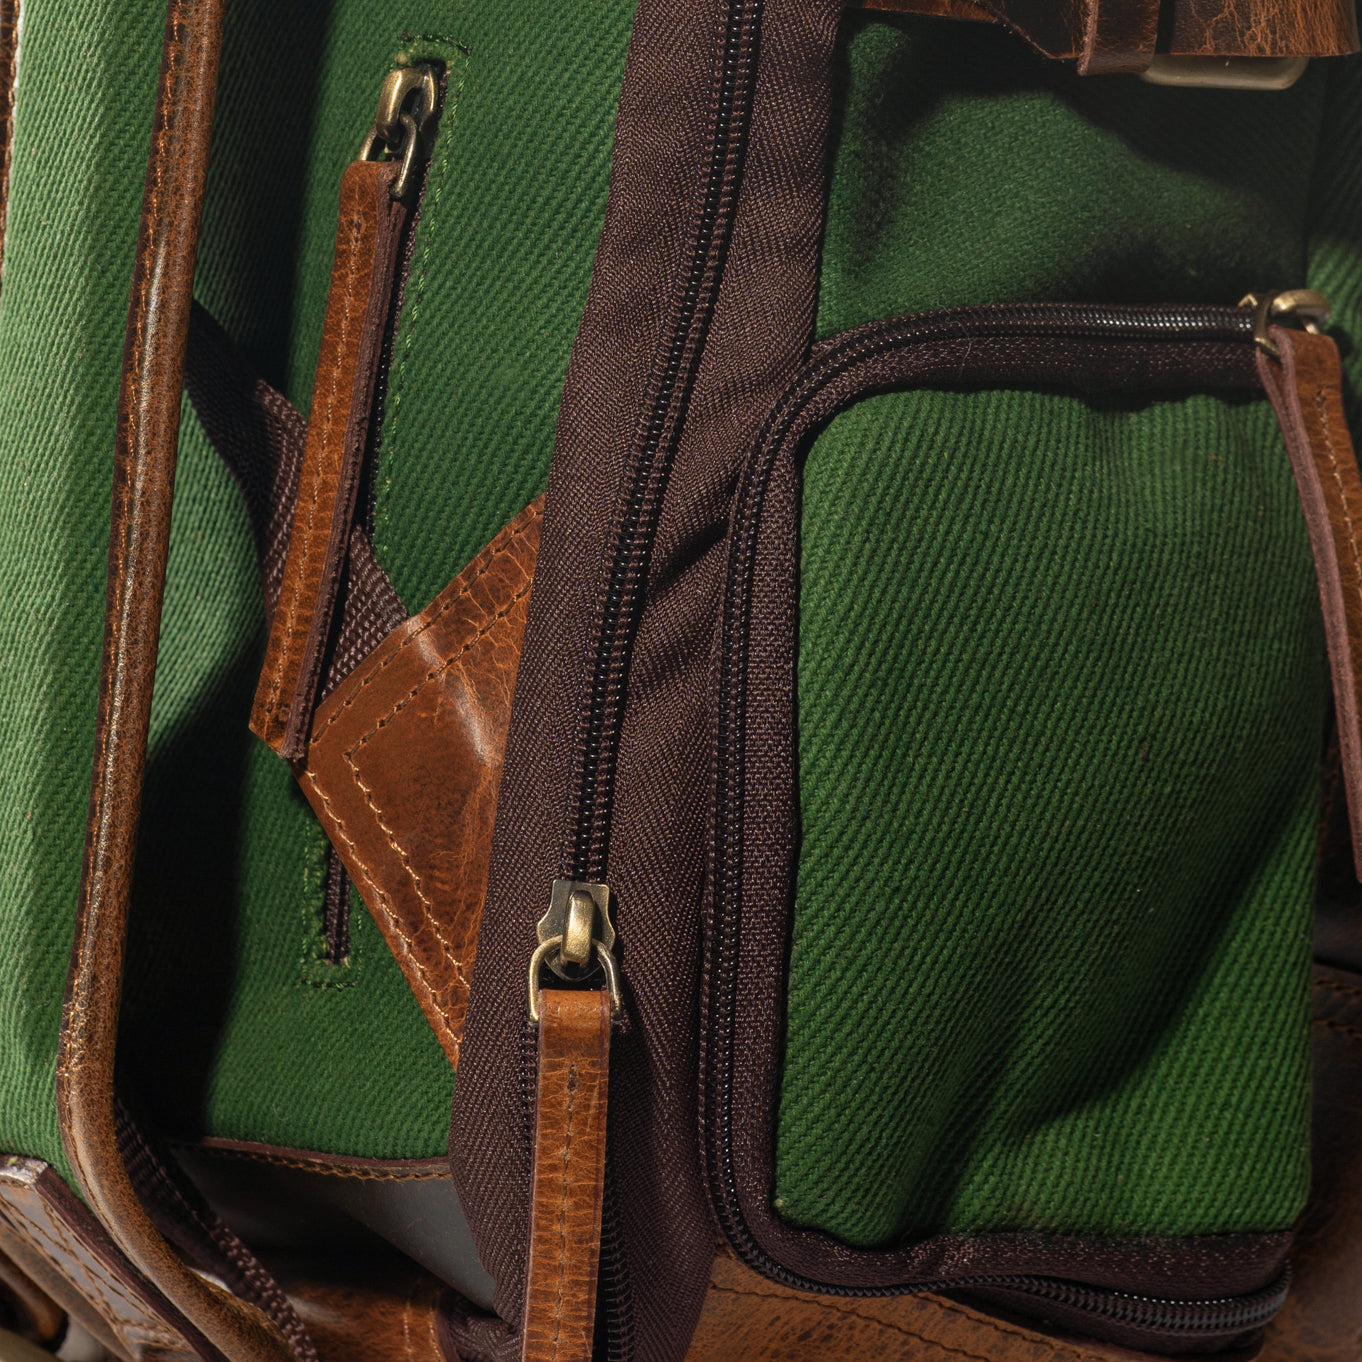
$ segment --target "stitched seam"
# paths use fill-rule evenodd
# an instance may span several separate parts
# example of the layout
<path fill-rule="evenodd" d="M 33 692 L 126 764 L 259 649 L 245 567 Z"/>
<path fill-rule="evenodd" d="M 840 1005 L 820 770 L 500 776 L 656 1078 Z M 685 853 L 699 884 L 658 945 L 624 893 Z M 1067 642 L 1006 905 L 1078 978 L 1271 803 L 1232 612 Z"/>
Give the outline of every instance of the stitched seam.
<path fill-rule="evenodd" d="M 462 1038 L 454 1033 L 438 1004 L 436 992 L 430 985 L 428 974 L 411 947 L 411 940 L 403 931 L 391 909 L 389 896 L 376 882 L 367 862 L 352 839 L 345 830 L 345 823 L 337 814 L 325 790 L 318 782 L 314 773 L 307 771 L 306 775 L 311 786 L 321 798 L 335 831 L 352 854 L 355 866 L 366 884 L 373 892 L 383 907 L 389 923 L 408 948 L 408 955 L 420 975 L 420 983 L 436 1013 L 438 1020 L 438 1032 L 450 1042 L 457 1056 L 460 1052 Z"/>
<path fill-rule="evenodd" d="M 271 1167 L 287 1168 L 323 1176 L 345 1177 L 362 1180 L 385 1181 L 403 1181 L 448 1179 L 450 1174 L 439 1168 L 387 1172 L 377 1170 L 336 1167 L 299 1158 L 286 1158 L 255 1151 L 222 1148 L 215 1146 L 197 1146 L 190 1144 L 179 1144 L 180 1148 L 206 1153 L 214 1157 L 227 1157 L 259 1162 Z"/>
<path fill-rule="evenodd" d="M 1362 998 L 1362 988 L 1336 982 L 1323 977 L 1316 977 L 1314 981 L 1315 985 L 1351 997 Z"/>
<path fill-rule="evenodd" d="M 441 605 L 440 609 L 409 635 L 363 677 L 334 713 L 329 716 L 313 739 L 314 744 L 355 702 L 362 691 L 408 647 L 456 605 L 468 597 L 474 584 L 487 573 L 501 556 L 510 551 L 514 541 L 523 535 L 539 522 L 540 516 L 535 516 L 521 526 L 510 530 L 505 543 L 497 547 L 489 558 L 452 598 Z"/>
<path fill-rule="evenodd" d="M 353 274 L 363 231 L 362 209 L 357 205 L 352 217 L 346 265 L 345 307 L 324 410 L 319 423 L 318 464 L 322 464 L 321 454 L 331 439 L 337 395 L 353 319 L 355 293 Z M 271 714 L 275 711 L 283 682 L 283 673 L 292 661 L 294 631 L 302 594 L 302 582 L 306 579 L 313 552 L 313 528 L 318 507 L 318 485 L 323 479 L 320 466 L 309 490 L 307 516 L 298 571 L 292 577 L 287 625 L 281 640 L 281 654 L 275 668 L 269 702 Z"/>
<path fill-rule="evenodd" d="M 1338 1032 L 1354 1040 L 1362 1041 L 1362 1030 L 1331 1019 L 1316 1018 L 1316 1023 L 1324 1028 Z"/>
<path fill-rule="evenodd" d="M 432 902 L 422 889 L 420 878 L 412 867 L 409 854 L 397 841 L 394 830 L 385 822 L 373 796 L 372 788 L 364 781 L 354 760 L 354 754 L 403 710 L 431 682 L 449 670 L 519 604 L 531 589 L 528 582 L 504 608 L 489 620 L 451 657 L 438 664 L 344 753 L 346 762 L 390 848 L 396 853 L 411 882 L 413 889 L 427 911 L 426 925 L 430 927 L 453 966 L 458 981 L 465 989 L 469 987 L 461 964 L 452 946 L 441 930 L 434 914 Z M 395 924 L 399 934 L 410 948 L 411 940 L 400 924 Z"/>
<path fill-rule="evenodd" d="M 558 1274 L 557 1292 L 553 1320 L 552 1348 L 550 1362 L 557 1356 L 561 1333 L 565 1291 L 567 1248 L 567 1209 L 570 1196 L 570 1168 L 573 1125 L 577 1087 L 573 1081 L 577 1075 L 576 1065 L 570 1063 L 568 1077 L 568 1099 L 566 1109 L 565 1143 L 563 1152 L 561 1197 L 558 1214 L 559 1230 Z"/>
<path fill-rule="evenodd" d="M 855 1317 L 864 1321 L 927 1344 L 934 1348 L 979 1362 L 996 1362 L 992 1358 L 950 1345 L 902 1326 L 836 1303 L 832 1299 L 816 1301 L 817 1308 Z M 1016 1337 L 1056 1355 L 1075 1358 L 1082 1362 L 1094 1362 L 1093 1355 L 1046 1339 L 1028 1337 L 1017 1330 L 1010 1329 L 991 1321 L 983 1321 L 932 1295 L 932 1305 L 942 1305 L 964 1315 L 973 1324 L 987 1328 L 998 1334 Z M 709 1289 L 716 1292 L 778 1300 L 790 1300 L 788 1296 L 773 1292 L 756 1291 L 722 1286 L 712 1283 Z"/>
<path fill-rule="evenodd" d="M 47 1246 L 45 1250 L 38 1246 L 61 1276 L 79 1289 L 83 1289 L 62 1266 L 64 1257 L 78 1263 L 104 1311 L 106 1320 L 124 1338 L 124 1329 L 134 1325 L 149 1337 L 172 1346 L 180 1344 L 180 1338 L 154 1320 L 147 1322 L 147 1305 L 133 1296 L 115 1280 L 106 1276 L 107 1270 L 101 1263 L 91 1267 L 83 1258 L 88 1253 L 58 1220 L 49 1220 L 45 1226 L 32 1219 L 27 1212 L 11 1204 L 9 1208 L 24 1224 L 31 1234 Z M 124 1304 L 128 1311 L 139 1317 L 139 1321 L 125 1320 L 110 1300 L 111 1296 Z"/>
<path fill-rule="evenodd" d="M 406 1355 L 409 1360 L 414 1357 L 410 1329 L 410 1320 L 413 1297 L 417 1288 L 415 1283 L 408 1293 L 404 1302 L 403 1317 L 403 1333 Z"/>
<path fill-rule="evenodd" d="M 1357 535 L 1342 477 L 1338 454 L 1332 435 L 1327 413 L 1327 402 L 1326 395 L 1331 389 L 1320 386 L 1315 397 L 1315 405 L 1330 461 L 1331 468 L 1339 493 L 1340 506 L 1348 531 L 1348 539 L 1354 573 L 1358 580 L 1356 594 L 1362 601 L 1362 554 L 1359 550 Z"/>

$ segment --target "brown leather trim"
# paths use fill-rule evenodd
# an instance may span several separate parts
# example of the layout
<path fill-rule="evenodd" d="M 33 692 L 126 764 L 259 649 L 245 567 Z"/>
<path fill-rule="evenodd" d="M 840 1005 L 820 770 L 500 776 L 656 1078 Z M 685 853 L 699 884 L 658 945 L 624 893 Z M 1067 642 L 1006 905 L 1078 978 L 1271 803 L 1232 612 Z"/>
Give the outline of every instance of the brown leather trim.
<path fill-rule="evenodd" d="M 1325 56 L 1344 55 L 1358 50 L 1359 40 L 1355 0 L 1213 0 L 1174 0 L 1167 48 L 1172 56 L 1239 56 L 1248 57 Z"/>
<path fill-rule="evenodd" d="M 1090 8 L 1085 0 L 862 0 L 866 9 L 970 19 L 988 18 L 1008 26 L 1047 57 L 1079 60 L 1084 74 L 1144 69 L 1154 51 L 1160 7 L 1145 0 L 1094 0 Z M 1167 37 L 1157 43 L 1157 50 L 1175 56 L 1268 57 L 1344 55 L 1359 50 L 1356 10 L 1352 0 L 1171 0 Z"/>
<path fill-rule="evenodd" d="M 1079 75 L 1142 71 L 1147 68 L 1155 52 L 1160 7 L 1159 0 L 1087 0 L 1083 47 L 1078 64 Z"/>
<path fill-rule="evenodd" d="M 505 742 L 540 534 L 542 498 L 525 508 L 421 613 L 394 630 L 318 708 L 300 784 L 399 963 L 452 1065 L 457 1067 L 485 890 Z"/>
<path fill-rule="evenodd" d="M 591 1362 L 604 1181 L 611 1006 L 607 992 L 546 989 L 541 993 L 530 1237 L 521 1362 Z"/>
<path fill-rule="evenodd" d="M 216 1158 L 257 1162 L 274 1167 L 346 1179 L 388 1182 L 449 1179 L 451 1175 L 447 1159 L 443 1156 L 426 1159 L 398 1160 L 368 1159 L 212 1137 L 181 1147 Z"/>
<path fill-rule="evenodd" d="M 1088 1342 L 1059 1341 L 1018 1324 L 991 1317 L 960 1303 L 933 1295 L 858 1298 L 832 1297 L 794 1291 L 762 1278 L 724 1251 L 716 1259 L 700 1319 L 685 1362 L 778 1362 L 796 1358 L 818 1358 L 820 1362 L 983 1362 L 1112 1362 L 1145 1356 L 1127 1350 Z"/>
<path fill-rule="evenodd" d="M 156 1358 L 158 1362 L 220 1356 L 134 1268 L 87 1209 L 44 1162 L 12 1156 L 0 1161 L 0 1247 L 44 1293 L 116 1354 L 130 1359 Z"/>
<path fill-rule="evenodd" d="M 356 161 L 347 168 L 342 179 L 334 261 L 298 493 L 280 593 L 250 721 L 251 730 L 290 761 L 303 758 L 351 529 L 385 328 L 406 208 L 389 193 L 400 163 Z"/>
<path fill-rule="evenodd" d="M 1294 472 L 1315 561 L 1332 676 L 1341 769 L 1346 792 L 1355 864 L 1362 879 L 1362 734 L 1359 730 L 1362 677 L 1362 484 L 1342 404 L 1342 376 L 1337 348 L 1331 338 L 1272 326 L 1269 331 L 1280 352 L 1280 361 L 1259 350 L 1258 372 L 1276 411 Z"/>
<path fill-rule="evenodd" d="M 325 1274 L 325 1265 L 303 1264 L 281 1272 L 282 1281 L 294 1306 L 309 1328 L 322 1362 L 457 1362 L 459 1357 L 442 1341 L 440 1325 L 441 1301 L 447 1290 L 436 1278 L 412 1266 L 394 1267 L 366 1264 L 363 1271 L 338 1280 Z"/>
<path fill-rule="evenodd" d="M 0 0 L 0 278 L 3 274 L 9 188 L 13 148 L 14 106 L 14 89 L 17 66 L 20 7 L 21 0 Z"/>
<path fill-rule="evenodd" d="M 108 590 L 89 822 L 58 1063 L 57 1100 L 62 1139 L 81 1189 L 117 1245 L 154 1286 L 201 1329 L 209 1343 L 234 1359 L 287 1360 L 295 1355 L 272 1320 L 190 1270 L 157 1230 L 133 1185 L 119 1142 L 114 1103 L 115 1054 L 129 904 L 165 574 L 181 405 L 182 374 L 222 33 L 222 0 L 170 0 L 130 300 L 118 413 L 108 571 Z"/>

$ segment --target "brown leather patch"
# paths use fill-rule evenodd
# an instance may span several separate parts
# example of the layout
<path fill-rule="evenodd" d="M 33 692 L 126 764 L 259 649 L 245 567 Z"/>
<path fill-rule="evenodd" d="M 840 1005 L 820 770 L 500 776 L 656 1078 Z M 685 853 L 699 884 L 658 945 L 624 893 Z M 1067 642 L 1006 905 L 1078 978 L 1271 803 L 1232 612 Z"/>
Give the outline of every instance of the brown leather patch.
<path fill-rule="evenodd" d="M 1172 55 L 1270 57 L 1343 55 L 1359 49 L 1355 0 L 1175 0 L 1167 51 Z"/>
<path fill-rule="evenodd" d="M 1362 707 L 1362 482 L 1342 405 L 1342 376 L 1337 348 L 1331 338 L 1272 326 L 1269 331 L 1280 352 L 1280 362 L 1260 350 L 1258 357 L 1259 374 L 1275 409 L 1291 461 L 1314 555 L 1331 669 L 1342 774 L 1346 792 L 1356 868 L 1362 879 Z"/>
<path fill-rule="evenodd" d="M 485 890 L 501 769 L 542 519 L 542 497 L 515 518 L 422 612 L 399 627 L 318 707 L 300 784 L 377 922 L 452 1064 L 456 1067 Z"/>
<path fill-rule="evenodd" d="M 302 467 L 282 582 L 250 722 L 251 730 L 290 761 L 303 756 L 352 523 L 400 237 L 407 210 L 389 194 L 399 164 L 356 161 L 347 168 L 342 180 L 334 261 Z"/>
<path fill-rule="evenodd" d="M 813 1357 L 823 1362 L 851 1362 L 871 1358 L 879 1362 L 1104 1362 L 1136 1358 L 1139 1354 L 1090 1342 L 1058 1341 L 1020 1325 L 994 1318 L 959 1303 L 931 1295 L 853 1298 L 824 1296 L 794 1291 L 759 1276 L 724 1250 L 715 1260 L 700 1320 L 686 1356 L 686 1362 L 784 1362 Z"/>
<path fill-rule="evenodd" d="M 1155 52 L 1160 7 L 1159 0 L 1087 0 L 1083 48 L 1077 69 L 1081 75 L 1141 71 L 1147 68 Z"/>
<path fill-rule="evenodd" d="M 861 0 L 865 9 L 1003 22 L 1049 58 L 1079 58 L 1086 74 L 1143 69 L 1155 49 L 1159 6 L 1139 0 L 1095 0 L 1090 8 L 1084 0 Z M 1351 0 L 1172 0 L 1168 36 L 1157 50 L 1176 56 L 1271 57 L 1343 55 L 1359 50 L 1356 10 Z"/>
<path fill-rule="evenodd" d="M 309 1272 L 306 1264 L 284 1274 L 282 1282 L 295 1309 L 306 1324 L 323 1362 L 458 1362 L 458 1355 L 447 1350 L 440 1336 L 440 1300 L 445 1291 L 442 1283 L 414 1266 L 367 1265 L 357 1280 L 325 1275 L 326 1264 L 318 1264 L 319 1271 Z"/>
<path fill-rule="evenodd" d="M 610 1033 L 610 1004 L 607 992 L 552 989 L 541 992 L 530 1236 L 521 1362 L 591 1362 L 603 1198 Z"/>
<path fill-rule="evenodd" d="M 32 1281 L 117 1355 L 136 1360 L 155 1358 L 157 1362 L 218 1356 L 128 1261 L 91 1214 L 47 1165 L 36 1159 L 12 1157 L 0 1161 L 0 1247 Z"/>

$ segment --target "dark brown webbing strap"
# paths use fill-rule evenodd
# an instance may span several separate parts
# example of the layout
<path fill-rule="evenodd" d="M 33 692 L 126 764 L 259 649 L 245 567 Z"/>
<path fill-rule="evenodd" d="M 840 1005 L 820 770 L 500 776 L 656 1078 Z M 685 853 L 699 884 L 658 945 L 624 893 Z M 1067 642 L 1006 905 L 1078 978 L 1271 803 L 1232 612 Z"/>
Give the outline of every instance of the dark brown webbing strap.
<path fill-rule="evenodd" d="M 89 821 L 79 904 L 63 1020 L 57 1082 L 58 1112 L 63 1141 L 80 1188 L 112 1237 L 155 1287 L 199 1327 L 211 1345 L 234 1362 L 276 1362 L 316 1356 L 309 1346 L 293 1347 L 268 1316 L 190 1270 L 158 1230 L 132 1184 L 118 1135 L 114 1090 L 115 1058 L 129 910 L 168 547 L 178 435 L 183 361 L 210 140 L 223 21 L 223 0 L 170 0 L 127 325 L 115 452 L 106 616 Z"/>

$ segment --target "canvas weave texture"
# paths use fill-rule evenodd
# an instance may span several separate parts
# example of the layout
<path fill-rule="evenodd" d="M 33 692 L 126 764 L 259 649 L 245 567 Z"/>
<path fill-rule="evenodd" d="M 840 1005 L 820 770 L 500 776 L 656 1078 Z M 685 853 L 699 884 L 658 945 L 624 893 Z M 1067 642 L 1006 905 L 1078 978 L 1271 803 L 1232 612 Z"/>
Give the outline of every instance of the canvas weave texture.
<path fill-rule="evenodd" d="M 262 374 L 307 411 L 329 278 L 339 178 L 369 129 L 381 82 L 399 50 L 448 61 L 451 78 L 398 346 L 403 359 L 384 456 L 399 490 L 381 494 L 379 550 L 411 609 L 419 609 L 508 518 L 544 490 L 556 405 L 604 207 L 611 132 L 632 9 L 621 3 L 575 13 L 544 4 L 398 3 L 376 23 L 372 5 L 238 1 L 229 7 L 196 292 Z M 263 606 L 241 499 L 189 413 L 184 423 L 124 1008 L 124 1087 L 155 1129 L 188 1137 L 203 1133 L 374 1157 L 432 1156 L 445 1148 L 454 1075 L 382 940 L 356 898 L 349 960 L 326 963 L 321 928 L 326 841 L 286 767 L 245 730 L 264 634 Z M 58 1027 L 74 919 L 93 744 L 117 383 L 165 6 L 84 0 L 27 7 L 17 96 L 16 146 L 0 310 L 0 723 L 0 826 L 7 872 L 0 893 L 0 1149 L 39 1156 L 65 1169 L 53 1101 Z M 59 75 L 75 60 L 93 76 L 87 102 L 63 102 Z"/>
<path fill-rule="evenodd" d="M 836 419 L 807 454 L 803 507 L 798 688 L 802 835 L 777 1152 L 776 1205 L 787 1218 L 861 1246 L 889 1245 L 933 1231 L 1176 1234 L 1287 1228 L 1303 1206 L 1308 1183 L 1308 967 L 1316 812 L 1327 681 L 1314 576 L 1287 458 L 1265 401 L 1166 394 L 1131 401 L 1031 392 L 916 392 L 869 397 Z M 1016 299 L 1234 302 L 1260 280 L 1307 279 L 1336 297 L 1344 330 L 1357 311 L 1358 175 L 1319 162 L 1357 141 L 1357 62 L 1320 63 L 1282 99 L 1089 80 L 1023 55 L 1008 37 L 935 22 L 850 21 L 842 67 L 849 90 L 831 196 L 820 322 L 824 335 L 891 312 Z"/>

